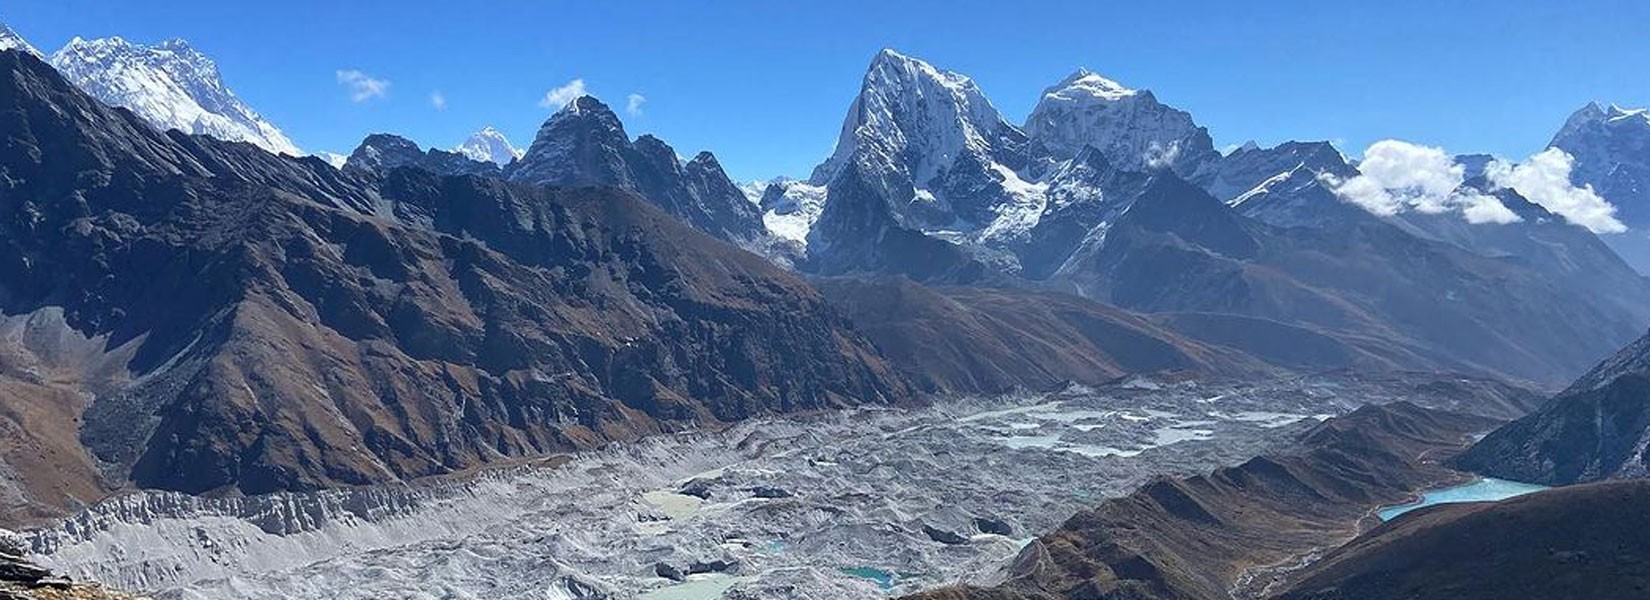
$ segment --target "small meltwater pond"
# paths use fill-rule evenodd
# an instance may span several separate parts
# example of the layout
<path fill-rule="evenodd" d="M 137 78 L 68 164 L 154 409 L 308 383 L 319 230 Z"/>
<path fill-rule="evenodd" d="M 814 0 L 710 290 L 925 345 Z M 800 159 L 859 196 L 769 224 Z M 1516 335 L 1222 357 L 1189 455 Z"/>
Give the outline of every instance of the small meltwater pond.
<path fill-rule="evenodd" d="M 1544 486 L 1490 478 L 1482 478 L 1467 484 L 1425 492 L 1420 500 L 1410 503 L 1383 508 L 1377 514 L 1382 521 L 1389 521 L 1405 513 L 1421 508 L 1438 504 L 1497 501 L 1544 490 L 1550 488 Z"/>

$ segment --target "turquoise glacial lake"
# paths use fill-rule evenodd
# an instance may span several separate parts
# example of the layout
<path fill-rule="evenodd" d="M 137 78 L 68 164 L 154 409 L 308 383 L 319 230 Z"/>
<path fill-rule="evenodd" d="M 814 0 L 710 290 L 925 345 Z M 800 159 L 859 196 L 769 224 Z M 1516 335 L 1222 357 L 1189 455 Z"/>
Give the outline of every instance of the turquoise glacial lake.
<path fill-rule="evenodd" d="M 1544 486 L 1490 478 L 1482 478 L 1472 482 L 1457 486 L 1424 492 L 1420 500 L 1406 504 L 1390 506 L 1379 510 L 1378 515 L 1382 521 L 1389 521 L 1405 513 L 1428 506 L 1439 504 L 1491 501 L 1498 501 L 1539 491 L 1550 488 Z"/>

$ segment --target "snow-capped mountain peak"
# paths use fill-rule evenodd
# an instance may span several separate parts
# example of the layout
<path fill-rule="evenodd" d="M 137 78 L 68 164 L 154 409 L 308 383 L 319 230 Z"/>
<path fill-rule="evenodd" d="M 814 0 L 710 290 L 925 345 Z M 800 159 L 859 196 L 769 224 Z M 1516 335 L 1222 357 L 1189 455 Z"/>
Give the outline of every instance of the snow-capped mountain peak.
<path fill-rule="evenodd" d="M 505 166 L 518 159 L 523 155 L 523 151 L 514 147 L 502 132 L 491 126 L 487 126 L 474 134 L 463 143 L 456 147 L 453 151 L 479 162 L 491 162 L 500 166 Z"/>
<path fill-rule="evenodd" d="M 297 156 L 303 154 L 279 129 L 262 118 L 224 85 L 216 64 L 183 40 L 172 39 L 153 46 L 135 44 L 119 37 L 89 40 L 77 37 L 50 57 L 51 64 L 70 81 L 104 103 L 129 109 L 158 129 L 172 129 L 233 141 L 249 142 L 272 152 Z"/>
<path fill-rule="evenodd" d="M 919 188 L 961 156 L 991 156 L 1014 151 L 1023 143 L 1023 134 L 1005 120 L 969 77 L 940 69 L 922 61 L 885 48 L 873 59 L 843 126 L 833 155 L 815 170 L 811 181 L 824 186 L 863 146 L 883 162 L 901 162 Z"/>
<path fill-rule="evenodd" d="M 1104 152 L 1111 163 L 1126 170 L 1145 171 L 1168 167 L 1183 175 L 1189 175 L 1202 163 L 1218 155 L 1206 131 L 1197 125 L 1189 113 L 1160 103 L 1149 91 L 1133 89 L 1084 69 L 1080 69 L 1060 82 L 1046 89 L 1024 126 L 1025 133 L 1054 160 L 1067 160 L 1076 156 L 1088 145 Z"/>
<path fill-rule="evenodd" d="M 22 37 L 3 23 L 0 23 L 0 50 L 20 50 L 38 57 L 42 56 L 40 52 L 31 45 Z"/>

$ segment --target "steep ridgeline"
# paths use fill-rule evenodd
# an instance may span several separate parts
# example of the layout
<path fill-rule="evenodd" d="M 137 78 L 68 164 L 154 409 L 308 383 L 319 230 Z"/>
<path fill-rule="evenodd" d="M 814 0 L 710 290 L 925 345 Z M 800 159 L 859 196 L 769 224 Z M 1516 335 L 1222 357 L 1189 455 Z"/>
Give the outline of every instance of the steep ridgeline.
<path fill-rule="evenodd" d="M 1650 538 L 1643 533 L 1650 529 L 1650 480 L 1633 480 L 1560 488 L 1493 503 L 1448 504 L 1410 513 L 1331 552 L 1298 575 L 1294 584 L 1272 597 L 1278 600 L 1502 600 L 1513 598 L 1533 600 L 1628 598 L 1650 597 Z"/>
<path fill-rule="evenodd" d="M 1401 404 L 1371 405 L 1324 423 L 1299 438 L 1297 451 L 1254 458 L 1244 464 L 1185 479 L 1160 479 L 1070 518 L 1057 531 L 1041 536 L 1020 553 L 997 588 L 946 588 L 911 597 L 923 600 L 1052 600 L 1066 598 L 1125 598 L 1139 600 L 1229 600 L 1234 597 L 1252 597 L 1270 580 L 1269 565 L 1292 565 L 1321 548 L 1337 545 L 1357 534 L 1371 511 L 1384 504 L 1399 503 L 1420 490 L 1457 476 L 1454 472 L 1416 458 L 1460 449 L 1474 433 L 1494 425 L 1489 419 Z"/>
<path fill-rule="evenodd" d="M 1458 460 L 1461 467 L 1496 477 L 1550 485 L 1558 485 L 1615 478 L 1650 477 L 1650 335 L 1624 348 L 1536 411 L 1488 435 Z"/>
<path fill-rule="evenodd" d="M 298 156 L 303 154 L 278 128 L 261 117 L 225 86 L 214 62 L 182 40 L 168 40 L 154 46 L 134 44 L 118 37 L 86 40 L 77 37 L 50 57 L 50 62 L 70 81 L 105 104 L 129 109 L 157 129 L 164 131 L 175 129 L 186 133 L 210 136 L 221 140 L 249 142 L 273 153 Z"/>
<path fill-rule="evenodd" d="M 1650 286 L 1586 229 L 1571 225 L 1509 191 L 1494 189 L 1480 177 L 1465 184 L 1498 197 L 1525 219 L 1510 225 L 1466 223 L 1456 215 L 1377 216 L 1339 198 L 1330 182 L 1355 177 L 1359 170 L 1328 143 L 1286 143 L 1267 150 L 1250 145 L 1223 156 L 1211 150 L 1208 134 L 1184 112 L 1085 70 L 1046 90 L 1024 132 L 1003 120 L 970 80 L 887 50 L 874 59 L 831 158 L 819 167 L 809 185 L 826 189 L 817 220 L 808 227 L 804 271 L 825 275 L 898 274 L 923 282 L 1037 285 L 1059 288 L 1126 309 L 1155 314 L 1188 337 L 1227 340 L 1247 350 L 1278 353 L 1303 331 L 1330 341 L 1321 354 L 1342 359 L 1313 366 L 1464 370 L 1549 384 L 1566 381 L 1642 331 L 1650 319 Z M 793 184 L 779 188 L 772 198 L 807 197 Z"/>
<path fill-rule="evenodd" d="M 426 151 L 410 140 L 391 134 L 374 134 L 367 137 L 352 153 L 343 166 L 343 170 L 359 174 L 385 175 L 395 168 L 408 167 L 422 169 L 438 175 L 472 175 L 500 178 L 503 172 L 498 164 L 488 161 L 479 161 L 464 153 L 450 152 L 432 148 Z"/>
<path fill-rule="evenodd" d="M 545 122 L 524 155 L 505 169 L 505 176 L 512 182 L 569 187 L 611 186 L 637 193 L 695 228 L 748 249 L 762 250 L 768 239 L 759 213 L 710 152 L 702 152 L 684 163 L 672 148 L 658 138 L 645 134 L 632 142 L 614 111 L 594 97 L 582 96 L 569 103 Z"/>
<path fill-rule="evenodd" d="M 394 481 L 767 413 L 901 401 L 908 388 L 809 285 L 761 259 L 694 231 L 631 193 L 609 189 L 545 189 L 478 177 L 441 177 L 419 169 L 395 169 L 372 180 L 336 170 L 319 159 L 282 158 L 246 145 L 153 130 L 130 113 L 110 109 L 76 89 L 47 65 L 23 53 L 0 51 L 0 167 L 7 190 L 0 197 L 0 305 L 7 333 L 0 348 L 0 458 L 8 475 L 0 491 L 6 521 L 48 515 L 129 486 L 196 492 L 233 489 L 248 493 Z"/>
<path fill-rule="evenodd" d="M 1616 217 L 1629 228 L 1627 232 L 1604 236 L 1606 242 L 1642 273 L 1650 274 L 1650 112 L 1643 109 L 1628 110 L 1613 105 L 1607 108 L 1592 102 L 1572 115 L 1551 140 L 1550 146 L 1566 151 L 1574 160 L 1571 178 L 1576 185 L 1590 185 L 1603 198 L 1617 207 Z"/>
<path fill-rule="evenodd" d="M 30 44 L 22 37 L 3 23 L 0 23 L 0 50 L 16 50 L 25 52 L 38 57 L 42 56 L 39 51 Z"/>

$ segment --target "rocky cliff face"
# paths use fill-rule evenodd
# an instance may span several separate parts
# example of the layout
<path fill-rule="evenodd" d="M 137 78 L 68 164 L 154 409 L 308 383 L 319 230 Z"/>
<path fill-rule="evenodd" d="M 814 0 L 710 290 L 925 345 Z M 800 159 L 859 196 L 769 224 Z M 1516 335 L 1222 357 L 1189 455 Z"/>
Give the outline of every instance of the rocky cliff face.
<path fill-rule="evenodd" d="M 1462 467 L 1489 475 L 1519 481 L 1555 485 L 1610 479 L 1650 476 L 1650 386 L 1650 335 L 1629 345 L 1533 413 L 1489 434 L 1458 461 Z"/>
<path fill-rule="evenodd" d="M 909 392 L 872 348 L 807 285 L 759 258 L 702 235 L 624 190 L 531 188 L 480 177 L 441 177 L 419 169 L 393 169 L 376 181 L 335 170 L 318 159 L 281 158 L 250 147 L 152 130 L 128 113 L 111 110 L 72 87 L 47 65 L 20 52 L 3 52 L 0 66 L 8 75 L 0 89 L 0 170 L 8 187 L 0 197 L 2 309 L 8 316 L 61 310 L 61 328 L 46 320 L 36 337 L 99 340 L 97 344 L 17 342 L 28 356 L 58 357 L 63 378 L 9 363 L 8 377 L 37 382 L 6 401 L 7 426 L 35 432 L 34 447 L 5 446 L 7 465 L 34 464 L 23 480 L 48 483 L 78 473 L 79 495 L 32 496 L 37 505 L 62 508 L 127 485 L 194 492 L 234 489 L 248 493 L 389 481 L 461 470 L 515 458 L 770 413 L 902 400 Z M 25 460 L 32 449 L 69 448 L 56 458 L 80 470 L 53 470 Z M 83 400 L 49 404 L 50 393 Z M 84 354 L 39 350 L 90 347 Z"/>

